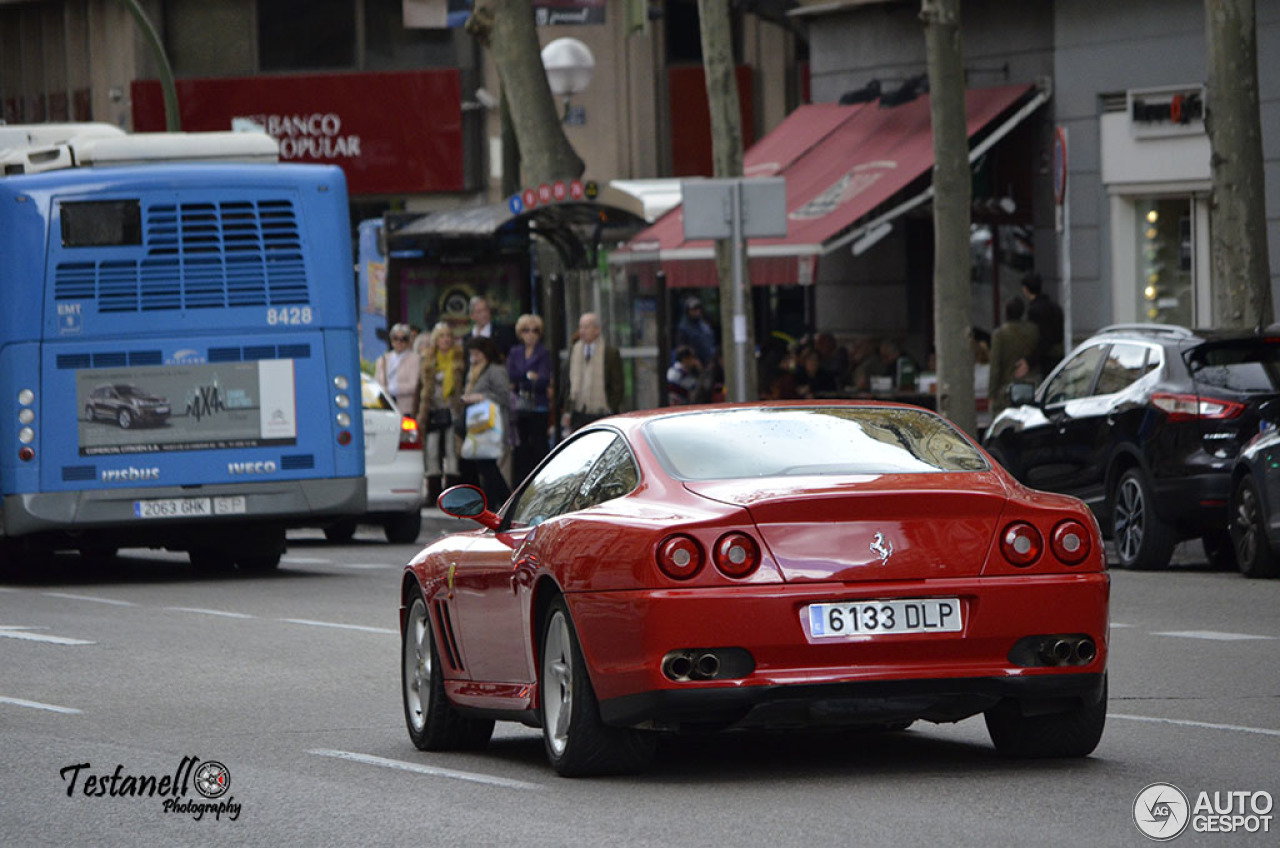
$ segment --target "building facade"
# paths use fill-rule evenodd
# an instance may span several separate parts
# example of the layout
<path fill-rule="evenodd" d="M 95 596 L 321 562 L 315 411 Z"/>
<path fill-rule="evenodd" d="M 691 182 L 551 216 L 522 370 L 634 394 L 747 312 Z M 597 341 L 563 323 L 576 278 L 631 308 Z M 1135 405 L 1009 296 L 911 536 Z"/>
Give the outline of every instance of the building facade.
<path fill-rule="evenodd" d="M 1209 272 L 1210 149 L 1203 120 L 1207 59 L 1204 0 L 1025 0 L 1016 4 L 992 0 L 966 0 L 961 4 L 964 62 L 970 87 L 1043 80 L 1053 95 L 1026 137 L 1024 155 L 1034 182 L 1026 229 L 994 239 L 1005 262 L 1034 267 L 1046 279 L 1046 291 L 1069 303 L 1071 332 L 1076 341 L 1108 323 L 1149 321 L 1212 326 Z M 874 80 L 905 80 L 926 70 L 918 0 L 849 0 L 821 3 L 804 0 L 792 15 L 808 21 L 813 101 L 832 102 Z M 895 315 L 866 320 L 868 313 L 848 306 L 863 300 L 858 288 L 869 284 L 868 302 L 886 303 L 874 287 L 887 289 L 908 276 L 908 262 L 924 248 L 905 232 L 882 242 L 874 271 L 835 279 L 819 277 L 817 298 L 836 331 L 870 332 L 885 324 L 910 328 L 909 304 L 900 304 Z M 1280 78 L 1266 70 L 1280 66 L 1280 3 L 1260 0 L 1257 4 L 1258 61 L 1273 294 L 1280 290 L 1280 96 Z M 992 326 L 992 305 L 1017 292 L 1018 277 L 1006 263 L 995 288 L 982 276 L 984 230 L 975 225 L 975 326 Z"/>

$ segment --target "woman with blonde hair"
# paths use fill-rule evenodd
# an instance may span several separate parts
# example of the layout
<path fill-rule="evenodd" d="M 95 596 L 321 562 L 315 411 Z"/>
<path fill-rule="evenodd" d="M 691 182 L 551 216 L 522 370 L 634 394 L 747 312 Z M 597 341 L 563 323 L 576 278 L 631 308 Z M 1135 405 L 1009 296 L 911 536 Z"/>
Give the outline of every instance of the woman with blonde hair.
<path fill-rule="evenodd" d="M 515 432 L 512 482 L 518 485 L 549 452 L 548 432 L 550 401 L 551 356 L 542 342 L 543 320 L 537 315 L 525 314 L 518 319 L 515 330 L 520 342 L 511 348 L 506 363 L 512 391 L 511 406 Z"/>
<path fill-rule="evenodd" d="M 417 417 L 417 406 L 419 398 L 419 385 L 420 363 L 419 356 L 411 349 L 411 332 L 408 324 L 398 323 L 391 327 L 388 335 L 392 348 L 379 357 L 375 364 L 374 378 L 391 396 L 402 414 Z"/>
<path fill-rule="evenodd" d="M 440 492 L 460 476 L 457 441 L 451 429 L 453 418 L 463 415 L 462 396 L 465 379 L 465 361 L 461 347 L 456 345 L 452 327 L 442 320 L 431 329 L 429 345 L 421 357 L 419 410 L 418 421 L 424 442 L 424 468 L 428 483 L 428 501 L 433 507 Z"/>

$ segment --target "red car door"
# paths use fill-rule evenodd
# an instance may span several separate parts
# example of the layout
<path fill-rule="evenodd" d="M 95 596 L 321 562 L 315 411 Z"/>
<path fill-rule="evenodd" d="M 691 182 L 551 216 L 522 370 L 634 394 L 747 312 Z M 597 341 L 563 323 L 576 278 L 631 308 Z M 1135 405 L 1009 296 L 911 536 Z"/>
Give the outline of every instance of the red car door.
<path fill-rule="evenodd" d="M 529 571 L 517 569 L 517 562 L 527 547 L 526 538 L 534 528 L 523 528 L 500 533 L 486 533 L 476 538 L 456 569 L 454 605 L 461 625 L 463 648 L 471 681 L 479 682 L 531 683 L 524 624 L 522 593 L 528 593 L 528 586 L 521 587 L 521 578 Z"/>

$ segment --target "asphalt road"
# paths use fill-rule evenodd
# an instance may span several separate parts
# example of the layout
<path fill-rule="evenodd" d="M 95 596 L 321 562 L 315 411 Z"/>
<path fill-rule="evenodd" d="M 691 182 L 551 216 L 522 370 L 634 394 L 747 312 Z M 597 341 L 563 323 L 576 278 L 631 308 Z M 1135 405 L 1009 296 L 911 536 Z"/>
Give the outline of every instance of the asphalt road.
<path fill-rule="evenodd" d="M 326 545 L 318 533 L 295 533 L 279 573 L 258 577 L 198 577 L 179 554 L 129 549 L 110 569 L 88 565 L 73 556 L 54 557 L 41 574 L 0 583 L 0 844 L 7 845 L 644 845 L 682 846 L 879 845 L 1146 845 L 1131 812 L 1137 794 L 1152 782 L 1171 782 L 1195 801 L 1199 792 L 1265 792 L 1280 798 L 1280 581 L 1260 582 L 1210 571 L 1194 546 L 1183 548 L 1169 573 L 1114 572 L 1110 711 L 1106 733 L 1092 758 L 1074 761 L 1007 762 L 994 753 L 981 718 L 944 726 L 920 723 L 899 734 L 731 734 L 665 739 L 651 772 L 629 778 L 565 780 L 547 767 L 538 731 L 501 724 L 488 751 L 475 754 L 426 754 L 414 749 L 404 730 L 399 691 L 397 593 L 401 565 L 417 548 L 387 545 L 372 527 L 345 546 Z M 184 756 L 223 764 L 231 784 L 216 802 L 187 791 L 184 802 L 225 803 L 221 812 L 165 809 L 165 798 L 118 794 L 147 776 L 181 775 Z M 1175 844 L 1275 846 L 1280 811 L 1271 811 L 1270 833 L 1182 833 Z M 432 518 L 420 541 L 464 522 Z"/>

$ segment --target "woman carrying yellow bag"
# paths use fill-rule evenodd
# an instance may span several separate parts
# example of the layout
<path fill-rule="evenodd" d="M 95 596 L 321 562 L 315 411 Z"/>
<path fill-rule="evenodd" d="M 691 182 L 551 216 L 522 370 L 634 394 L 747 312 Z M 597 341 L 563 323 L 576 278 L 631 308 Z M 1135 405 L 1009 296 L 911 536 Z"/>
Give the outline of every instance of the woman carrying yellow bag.
<path fill-rule="evenodd" d="M 460 465 L 462 482 L 479 486 L 485 494 L 490 508 L 495 511 L 502 506 L 510 495 L 510 489 L 498 466 L 504 439 L 508 429 L 506 403 L 510 389 L 509 379 L 505 369 L 498 362 L 498 353 L 492 341 L 485 337 L 473 337 L 467 344 L 470 366 L 462 399 L 466 407 L 467 433 L 462 442 Z"/>

